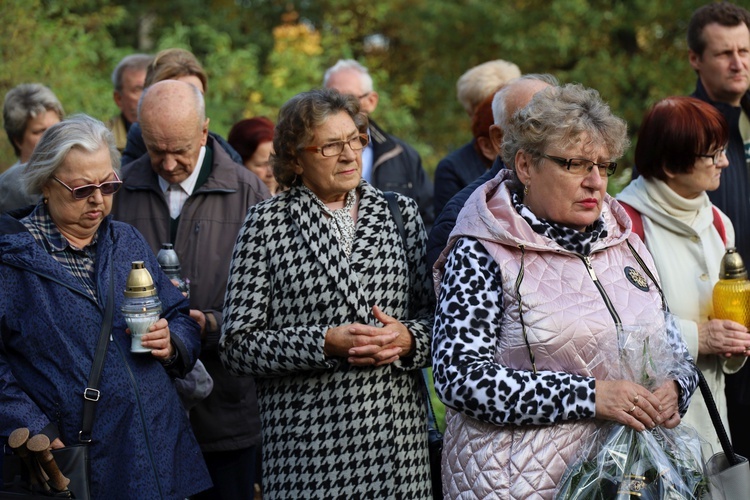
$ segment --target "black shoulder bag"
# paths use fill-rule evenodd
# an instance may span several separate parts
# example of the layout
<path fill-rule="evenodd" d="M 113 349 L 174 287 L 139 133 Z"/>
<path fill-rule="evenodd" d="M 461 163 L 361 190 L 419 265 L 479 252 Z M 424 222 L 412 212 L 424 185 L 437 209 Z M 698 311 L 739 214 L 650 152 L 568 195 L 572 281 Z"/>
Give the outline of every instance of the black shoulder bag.
<path fill-rule="evenodd" d="M 443 499 L 441 472 L 441 459 L 443 443 L 443 436 L 438 427 L 435 417 L 430 398 L 427 369 L 421 369 L 422 376 L 420 380 L 420 385 L 426 405 L 428 414 L 428 443 L 433 499 Z M 389 191 L 383 193 L 388 203 L 389 209 L 398 228 L 405 250 L 407 247 L 406 240 L 407 242 L 406 232 L 402 216 L 395 193 Z"/>
<path fill-rule="evenodd" d="M 83 393 L 84 400 L 82 426 L 78 436 L 79 443 L 67 445 L 63 448 L 50 451 L 63 476 L 70 480 L 66 490 L 33 491 L 28 480 L 22 480 L 20 472 L 23 468 L 20 458 L 14 455 L 3 457 L 11 462 L 8 467 L 4 464 L 4 483 L 8 474 L 11 484 L 4 485 L 0 495 L 0 499 L 42 499 L 51 497 L 90 500 L 90 474 L 88 445 L 92 440 L 91 434 L 96 406 L 100 396 L 99 386 L 101 379 L 108 341 L 112 329 L 114 304 L 114 281 L 113 262 L 110 262 L 110 283 L 104 317 L 88 383 Z"/>

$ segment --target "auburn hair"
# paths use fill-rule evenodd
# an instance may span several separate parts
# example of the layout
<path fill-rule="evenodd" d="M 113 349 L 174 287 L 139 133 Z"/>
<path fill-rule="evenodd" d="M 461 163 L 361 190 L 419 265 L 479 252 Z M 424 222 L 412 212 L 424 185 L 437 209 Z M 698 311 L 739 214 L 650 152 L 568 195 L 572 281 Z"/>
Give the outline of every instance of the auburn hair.
<path fill-rule="evenodd" d="M 692 171 L 698 156 L 713 153 L 727 144 L 729 135 L 728 125 L 722 114 L 713 106 L 696 98 L 684 96 L 673 96 L 657 101 L 647 113 L 640 127 L 635 152 L 635 161 L 639 174 L 648 179 L 654 177 L 663 181 L 667 179 L 666 171 L 674 173 L 688 173 Z"/>

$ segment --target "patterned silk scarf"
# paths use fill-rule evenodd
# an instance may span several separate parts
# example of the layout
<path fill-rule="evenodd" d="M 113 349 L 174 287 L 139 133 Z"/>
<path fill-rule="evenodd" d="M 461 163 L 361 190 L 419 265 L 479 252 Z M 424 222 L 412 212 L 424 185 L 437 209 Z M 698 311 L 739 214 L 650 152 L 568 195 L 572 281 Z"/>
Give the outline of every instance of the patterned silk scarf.
<path fill-rule="evenodd" d="M 304 185 L 300 187 L 307 192 L 325 214 L 329 216 L 327 223 L 329 227 L 339 242 L 347 257 L 351 254 L 355 231 L 355 222 L 351 215 L 351 211 L 356 201 L 356 188 L 349 191 L 346 195 L 344 207 L 336 210 L 332 210 L 309 189 Z"/>

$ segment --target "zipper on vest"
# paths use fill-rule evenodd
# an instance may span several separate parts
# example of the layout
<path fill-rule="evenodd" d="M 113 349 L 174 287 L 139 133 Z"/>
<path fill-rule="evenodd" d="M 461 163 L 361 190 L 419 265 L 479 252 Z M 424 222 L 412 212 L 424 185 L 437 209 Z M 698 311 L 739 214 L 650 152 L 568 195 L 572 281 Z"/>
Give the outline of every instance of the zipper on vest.
<path fill-rule="evenodd" d="M 589 256 L 582 256 L 578 255 L 583 261 L 587 269 L 588 273 L 603 299 L 607 308 L 609 311 L 616 325 L 621 325 L 621 320 L 610 299 L 597 277 L 595 272 L 591 264 L 591 260 Z"/>

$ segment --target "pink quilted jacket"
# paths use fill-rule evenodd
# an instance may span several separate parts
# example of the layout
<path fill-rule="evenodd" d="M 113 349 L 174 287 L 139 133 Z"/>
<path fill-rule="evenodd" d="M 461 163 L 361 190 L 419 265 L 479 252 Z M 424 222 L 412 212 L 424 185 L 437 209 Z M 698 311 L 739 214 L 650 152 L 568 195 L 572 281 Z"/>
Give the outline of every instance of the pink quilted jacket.
<path fill-rule="evenodd" d="M 565 372 L 600 378 L 607 377 L 607 363 L 597 363 L 599 351 L 616 347 L 615 321 L 596 285 L 592 287 L 593 271 L 623 325 L 663 323 L 662 303 L 656 287 L 651 283 L 647 291 L 636 287 L 626 276 L 625 268 L 630 267 L 645 275 L 626 244 L 628 239 L 651 271 L 655 269 L 649 253 L 638 238 L 629 234 L 630 221 L 624 211 L 607 196 L 603 212 L 609 235 L 593 244 L 589 269 L 581 257 L 563 249 L 549 239 L 534 232 L 515 210 L 501 174 L 474 193 L 463 209 L 446 249 L 435 267 L 438 280 L 448 251 L 460 236 L 478 238 L 501 268 L 505 316 L 498 330 L 495 361 L 509 368 L 531 370 L 529 348 L 534 353 L 537 370 Z M 443 484 L 446 498 L 516 499 L 551 498 L 565 470 L 599 423 L 595 420 L 569 421 L 549 426 L 498 426 L 482 422 L 448 409 L 443 458 Z M 524 340 L 520 324 L 516 283 L 522 261 L 525 269 L 520 291 L 529 347 Z"/>

